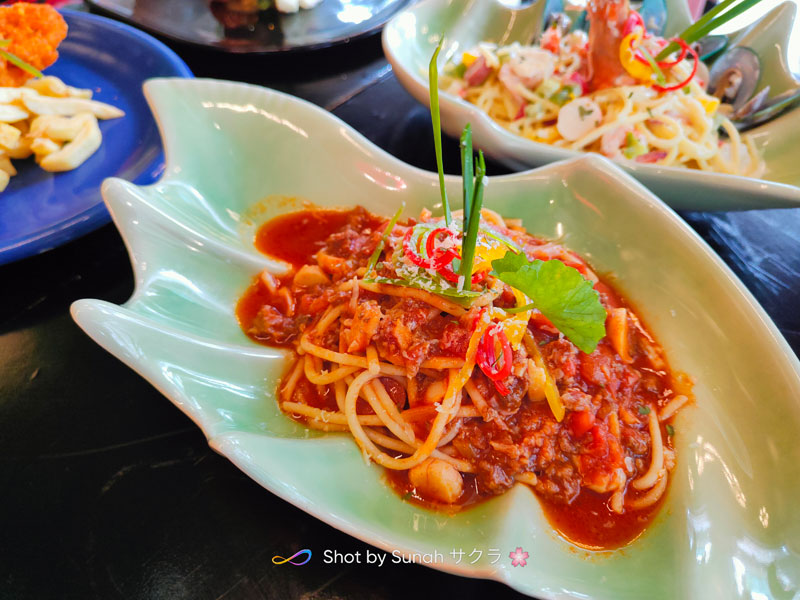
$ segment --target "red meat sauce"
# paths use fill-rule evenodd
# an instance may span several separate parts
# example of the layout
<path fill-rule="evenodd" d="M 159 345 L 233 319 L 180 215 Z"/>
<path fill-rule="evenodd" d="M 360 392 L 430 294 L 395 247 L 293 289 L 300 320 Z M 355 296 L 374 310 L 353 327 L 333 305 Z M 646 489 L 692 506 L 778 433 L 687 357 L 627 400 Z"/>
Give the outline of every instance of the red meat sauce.
<path fill-rule="evenodd" d="M 636 318 L 628 334 L 633 362 L 625 364 L 605 337 L 591 355 L 581 353 L 539 314 L 528 325 L 568 410 L 561 424 L 555 420 L 546 401 L 531 402 L 527 395 L 527 379 L 511 375 L 505 382 L 510 394 L 504 397 L 496 393 L 491 381 L 476 368 L 472 380 L 501 419 L 467 419 L 451 445 L 476 468 L 475 474 L 464 474 L 464 492 L 454 505 L 437 504 L 420 497 L 409 482 L 407 472 L 386 470 L 389 483 L 405 498 L 434 509 L 453 512 L 500 494 L 514 485 L 516 473 L 533 472 L 539 482 L 533 487 L 552 526 L 568 540 L 591 549 L 610 549 L 623 546 L 639 536 L 658 512 L 661 501 L 645 509 L 615 513 L 609 509 L 610 492 L 598 493 L 609 473 L 627 461 L 636 469 L 629 482 L 646 471 L 651 461 L 647 411 L 661 408 L 678 390 L 685 394 L 689 387 L 681 377 L 673 377 L 657 345 Z M 292 274 L 273 282 L 272 291 L 258 276 L 237 305 L 237 316 L 244 331 L 255 341 L 272 346 L 293 347 L 301 332 L 329 307 L 350 301 L 351 293 L 337 291 L 337 286 L 366 265 L 389 221 L 359 208 L 346 211 L 314 209 L 285 214 L 264 224 L 256 235 L 256 247 L 262 252 L 297 267 L 319 264 L 330 277 L 331 283 L 293 290 L 290 301 L 282 290 L 292 288 Z M 464 357 L 472 323 L 434 310 L 420 301 L 377 294 L 361 289 L 358 306 L 379 307 L 380 323 L 371 334 L 382 357 L 413 370 L 425 359 L 441 356 Z M 542 259 L 556 258 L 585 272 L 587 263 L 562 247 L 518 232 L 507 232 L 533 256 Z M 294 399 L 318 408 L 337 410 L 335 399 L 329 389 L 300 378 Z M 370 328 L 370 315 L 355 314 L 352 337 L 332 327 L 324 347 L 346 352 L 359 331 Z M 594 285 L 606 308 L 631 307 L 607 282 Z M 409 407 L 404 388 L 389 377 L 380 379 L 400 409 Z M 610 433 L 606 417 L 615 410 L 619 415 L 619 438 Z M 413 424 L 422 438 L 435 414 L 431 406 L 431 418 Z M 417 376 L 421 395 L 429 383 L 422 371 Z M 495 301 L 495 305 L 513 304 L 511 293 Z M 359 399 L 358 413 L 371 413 L 367 403 Z M 665 423 L 661 424 L 662 439 L 671 445 Z M 626 500 L 640 494 L 629 485 Z"/>

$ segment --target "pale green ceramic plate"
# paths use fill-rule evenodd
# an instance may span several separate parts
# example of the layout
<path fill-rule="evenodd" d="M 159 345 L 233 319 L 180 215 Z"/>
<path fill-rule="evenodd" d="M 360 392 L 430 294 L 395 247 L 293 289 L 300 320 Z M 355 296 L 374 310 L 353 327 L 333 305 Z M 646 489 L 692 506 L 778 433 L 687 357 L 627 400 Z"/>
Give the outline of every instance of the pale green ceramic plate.
<path fill-rule="evenodd" d="M 446 39 L 439 61 L 440 70 L 450 58 L 484 40 L 507 44 L 517 40 L 527 44 L 541 28 L 544 0 L 539 0 L 521 9 L 510 8 L 496 0 L 425 0 L 397 14 L 383 31 L 383 47 L 398 79 L 417 100 L 427 105 L 429 96 L 427 77 L 428 64 L 442 33 Z M 671 167 L 625 162 L 618 163 L 674 208 L 681 210 L 727 210 L 800 206 L 800 171 L 797 138 L 800 133 L 800 108 L 750 131 L 768 166 L 763 180 Z M 513 169 L 524 169 L 575 156 L 581 153 L 529 140 L 511 133 L 497 124 L 475 106 L 451 94 L 440 93 L 442 127 L 451 136 L 457 137 L 467 122 L 472 123 L 474 143 L 493 157 Z M 751 48 L 761 59 L 762 73 L 758 89 L 767 84 L 771 85 L 771 96 L 800 86 L 791 74 L 787 60 L 787 46 L 795 21 L 796 5 L 788 2 L 777 7 L 755 24 L 733 36 L 731 45 Z M 683 0 L 666 0 L 666 35 L 682 31 L 689 19 Z"/>
<path fill-rule="evenodd" d="M 147 379 L 203 429 L 211 445 L 267 489 L 331 525 L 385 550 L 443 554 L 437 568 L 462 575 L 497 579 L 523 592 L 545 598 L 712 598 L 789 597 L 800 589 L 800 521 L 796 513 L 800 474 L 800 365 L 768 317 L 727 267 L 685 223 L 641 185 L 605 159 L 589 156 L 510 176 L 490 178 L 486 205 L 506 215 L 522 218 L 530 232 L 562 240 L 618 282 L 665 347 L 674 367 L 696 377 L 697 404 L 681 413 L 676 424 L 678 464 L 664 510 L 646 533 L 623 551 L 595 555 L 576 549 L 553 532 L 529 488 L 522 487 L 453 517 L 431 512 L 404 501 L 386 486 L 380 468 L 366 465 L 350 436 L 312 434 L 277 411 L 274 395 L 285 354 L 254 344 L 239 329 L 233 308 L 257 271 L 278 267 L 253 248 L 254 228 L 266 219 L 299 206 L 299 201 L 275 201 L 274 195 L 298 197 L 323 206 L 361 204 L 373 211 L 390 215 L 403 200 L 410 216 L 438 199 L 437 176 L 402 164 L 325 111 L 297 99 L 258 87 L 204 80 L 153 80 L 144 87 L 162 130 L 167 154 L 166 174 L 158 184 L 143 188 L 113 178 L 104 184 L 104 199 L 130 251 L 136 280 L 134 296 L 123 306 L 85 299 L 73 304 L 73 318 L 93 339 Z M 449 551 L 459 548 L 484 552 L 477 564 L 455 563 Z M 512 567 L 508 554 L 519 545 L 531 555 L 526 567 Z M 447 178 L 452 197 L 460 196 L 458 178 Z M 489 549 L 502 552 L 494 566 Z"/>

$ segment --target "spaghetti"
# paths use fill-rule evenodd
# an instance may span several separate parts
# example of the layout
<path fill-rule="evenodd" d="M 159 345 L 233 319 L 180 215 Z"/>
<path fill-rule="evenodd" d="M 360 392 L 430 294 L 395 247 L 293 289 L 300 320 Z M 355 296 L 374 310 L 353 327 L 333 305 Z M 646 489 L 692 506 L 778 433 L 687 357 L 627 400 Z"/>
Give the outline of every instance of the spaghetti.
<path fill-rule="evenodd" d="M 679 39 L 681 50 L 660 63 L 653 58 L 668 42 L 647 32 L 639 14 L 628 9 L 627 1 L 595 0 L 589 4 L 590 36 L 581 30 L 569 31 L 556 22 L 544 32 L 536 45 L 524 46 L 517 43 L 501 46 L 483 42 L 446 65 L 440 87 L 472 103 L 505 129 L 531 140 L 572 150 L 601 153 L 612 159 L 756 177 L 761 176 L 765 166 L 750 136 L 741 136 L 728 117 L 732 108 L 707 92 L 708 72 L 693 50 Z"/>
<path fill-rule="evenodd" d="M 587 547 L 615 547 L 634 539 L 657 510 L 674 464 L 669 421 L 688 399 L 686 381 L 671 374 L 661 352 L 628 305 L 604 283 L 581 258 L 559 244 L 536 238 L 490 211 L 482 211 L 472 286 L 458 296 L 431 263 L 455 246 L 462 233 L 459 212 L 449 226 L 425 212 L 420 219 L 389 225 L 389 221 L 358 208 L 349 211 L 307 210 L 284 215 L 264 225 L 257 238 L 260 250 L 293 264 L 290 274 L 278 279 L 267 273 L 257 276 L 236 311 L 244 331 L 259 342 L 289 348 L 293 360 L 278 390 L 278 404 L 286 414 L 315 430 L 350 433 L 367 461 L 386 467 L 391 483 L 414 501 L 449 511 L 501 493 L 518 483 L 532 487 L 565 536 Z M 607 314 L 607 333 L 589 355 L 581 351 L 536 309 L 527 308 L 530 298 L 493 276 L 492 261 L 508 252 L 522 252 L 530 259 L 562 261 L 591 282 Z M 379 243 L 384 243 L 374 264 L 370 262 Z"/>

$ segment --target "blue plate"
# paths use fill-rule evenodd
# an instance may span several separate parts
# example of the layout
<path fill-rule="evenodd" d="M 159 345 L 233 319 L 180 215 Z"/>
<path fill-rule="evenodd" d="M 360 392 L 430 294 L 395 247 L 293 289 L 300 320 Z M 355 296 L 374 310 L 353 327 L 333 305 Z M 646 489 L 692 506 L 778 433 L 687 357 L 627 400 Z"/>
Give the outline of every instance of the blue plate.
<path fill-rule="evenodd" d="M 150 36 L 124 24 L 83 12 L 62 11 L 70 30 L 59 50 L 60 58 L 44 73 L 58 76 L 71 86 L 93 89 L 94 98 L 125 110 L 124 118 L 100 122 L 103 139 L 100 149 L 76 170 L 55 174 L 42 171 L 32 159 L 13 161 L 19 172 L 0 196 L 0 264 L 12 262 L 56 247 L 96 229 L 111 220 L 102 201 L 99 188 L 105 177 L 116 176 L 144 185 L 154 182 L 163 171 L 164 159 L 158 129 L 142 93 L 142 84 L 148 78 L 162 76 L 193 77 L 188 67 L 172 50 Z"/>

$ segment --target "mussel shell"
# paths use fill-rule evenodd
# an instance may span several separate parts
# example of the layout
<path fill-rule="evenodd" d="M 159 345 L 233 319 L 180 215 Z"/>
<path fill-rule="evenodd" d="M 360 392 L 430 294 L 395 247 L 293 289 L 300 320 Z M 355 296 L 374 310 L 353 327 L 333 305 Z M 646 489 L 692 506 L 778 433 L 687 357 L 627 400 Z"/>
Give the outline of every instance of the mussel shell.
<path fill-rule="evenodd" d="M 701 60 L 705 61 L 709 60 L 721 52 L 727 47 L 729 40 L 727 36 L 723 35 L 710 35 L 703 38 L 697 42 L 695 47 Z"/>
<path fill-rule="evenodd" d="M 714 63 L 710 69 L 710 76 L 708 88 L 710 93 L 715 93 L 722 77 L 730 68 L 737 68 L 741 73 L 742 77 L 740 86 L 733 100 L 728 100 L 732 105 L 735 111 L 739 109 L 752 97 L 756 90 L 759 82 L 761 71 L 760 59 L 754 51 L 746 47 L 735 47 L 721 55 Z"/>

